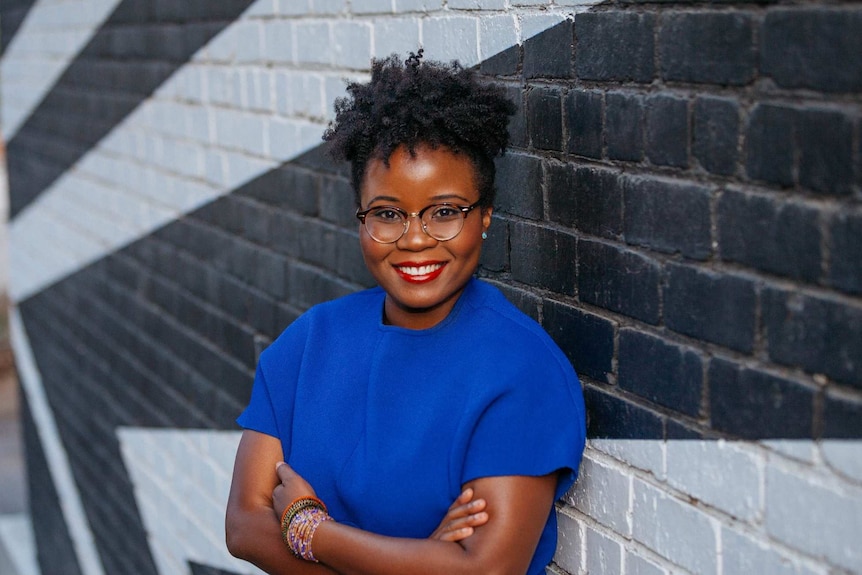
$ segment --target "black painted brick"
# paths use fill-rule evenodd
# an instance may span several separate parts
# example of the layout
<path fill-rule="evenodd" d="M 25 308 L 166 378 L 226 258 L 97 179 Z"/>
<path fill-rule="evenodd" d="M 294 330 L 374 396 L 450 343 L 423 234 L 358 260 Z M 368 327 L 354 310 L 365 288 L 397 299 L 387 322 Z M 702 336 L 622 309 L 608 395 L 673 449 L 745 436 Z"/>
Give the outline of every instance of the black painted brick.
<path fill-rule="evenodd" d="M 501 272 L 509 269 L 509 227 L 507 222 L 495 216 L 488 231 L 488 238 L 483 242 L 480 264 L 481 268 L 488 271 Z"/>
<path fill-rule="evenodd" d="M 689 138 L 688 115 L 688 102 L 684 99 L 664 94 L 660 94 L 646 99 L 645 103 L 646 113 L 645 117 L 646 123 L 645 137 L 646 141 L 646 155 L 653 164 L 684 168 L 688 166 L 688 148 Z"/>
<path fill-rule="evenodd" d="M 320 218 L 347 228 L 358 228 L 359 222 L 355 216 L 356 208 L 352 186 L 347 180 L 333 177 L 325 177 L 322 181 L 320 192 Z"/>
<path fill-rule="evenodd" d="M 192 575 L 239 575 L 239 573 L 234 571 L 230 571 L 190 561 L 188 563 Z"/>
<path fill-rule="evenodd" d="M 821 235 L 818 223 L 819 214 L 817 210 L 802 205 L 789 203 L 777 197 L 755 195 L 733 190 L 726 190 L 721 196 L 717 205 L 717 223 L 719 251 L 722 259 L 741 263 L 765 271 L 809 282 L 816 282 L 821 272 Z"/>
<path fill-rule="evenodd" d="M 611 92 L 606 95 L 605 122 L 605 139 L 608 157 L 615 160 L 639 161 L 643 158 L 644 126 L 644 112 L 643 99 L 640 95 L 628 93 Z"/>
<path fill-rule="evenodd" d="M 658 324 L 660 303 L 659 286 L 661 279 L 661 269 L 658 263 L 641 255 L 616 246 L 595 241 L 581 240 L 578 244 L 578 289 L 579 297 L 582 301 L 636 318 L 652 324 Z"/>
<path fill-rule="evenodd" d="M 783 106 L 770 104 L 757 104 L 750 114 L 746 137 L 746 171 L 750 178 L 784 186 L 791 186 L 794 182 L 795 129 L 797 114 L 795 109 Z"/>
<path fill-rule="evenodd" d="M 568 131 L 568 138 L 567 149 L 569 153 L 597 159 L 602 157 L 603 141 L 603 134 L 604 98 L 601 92 L 576 89 L 569 92 L 566 99 L 566 108 Z"/>
<path fill-rule="evenodd" d="M 509 119 L 508 125 L 509 137 L 509 142 L 511 146 L 519 148 L 527 148 L 528 142 L 527 126 L 524 101 L 525 97 L 524 91 L 519 86 L 511 86 L 506 89 L 506 97 L 516 105 L 516 111 Z"/>
<path fill-rule="evenodd" d="M 611 394 L 596 386 L 586 385 L 584 392 L 584 396 L 588 417 L 587 437 L 594 439 L 600 438 L 619 439 L 662 439 L 664 435 L 664 419 L 657 413 L 646 408 Z"/>
<path fill-rule="evenodd" d="M 529 139 L 533 147 L 546 150 L 562 150 L 562 116 L 561 95 L 558 89 L 550 87 L 534 87 L 526 93 L 527 105 Z"/>
<path fill-rule="evenodd" d="M 485 75 L 492 76 L 510 76 L 516 74 L 521 60 L 521 45 L 515 45 L 482 61 L 480 65 L 480 72 Z"/>
<path fill-rule="evenodd" d="M 497 282 L 493 282 L 510 301 L 522 312 L 538 322 L 540 318 L 540 312 L 541 302 L 540 298 L 530 291 L 515 288 L 508 284 Z"/>
<path fill-rule="evenodd" d="M 235 193 L 257 199 L 275 207 L 287 209 L 305 215 L 316 215 L 318 208 L 318 200 L 322 183 L 321 179 L 318 175 L 291 165 L 285 165 L 269 171 L 246 184 Z"/>
<path fill-rule="evenodd" d="M 574 26 L 576 40 L 575 59 L 575 68 L 577 77 L 582 80 L 650 82 L 655 75 L 654 56 L 654 36 L 655 18 L 653 14 L 612 11 L 577 14 Z"/>
<path fill-rule="evenodd" d="M 680 265 L 670 264 L 668 271 L 668 277 L 664 300 L 665 321 L 669 329 L 700 339 L 716 343 L 739 351 L 750 352 L 754 345 L 757 297 L 754 283 L 748 279 Z"/>
<path fill-rule="evenodd" d="M 543 326 L 568 357 L 580 375 L 604 382 L 609 382 L 608 376 L 613 370 L 615 323 L 604 318 L 555 301 L 546 299 L 543 303 Z"/>
<path fill-rule="evenodd" d="M 772 77 L 778 85 L 788 88 L 806 88 L 827 92 L 850 92 L 862 90 L 862 35 L 858 34 L 862 26 L 862 13 L 855 9 L 839 10 L 825 10 L 818 7 L 769 11 L 764 20 L 761 33 L 760 65 L 762 74 Z"/>
<path fill-rule="evenodd" d="M 622 232 L 623 228 L 622 208 L 623 202 L 623 180 L 621 175 L 617 172 L 589 167 L 576 167 L 573 172 L 573 187 L 577 209 L 574 222 L 575 226 L 581 231 L 588 234 L 609 238 L 618 238 Z"/>
<path fill-rule="evenodd" d="M 739 104 L 733 99 L 705 96 L 695 99 L 693 115 L 693 133 L 692 154 L 706 170 L 714 174 L 731 175 L 735 173 L 738 156 Z"/>
<path fill-rule="evenodd" d="M 829 280 L 831 285 L 852 294 L 862 294 L 862 213 L 851 214 L 844 212 L 834 215 L 829 224 L 831 235 L 831 243 Z"/>
<path fill-rule="evenodd" d="M 837 394 L 826 392 L 824 399 L 821 437 L 836 439 L 849 439 L 858 440 L 862 435 L 862 401 Z"/>
<path fill-rule="evenodd" d="M 771 288 L 764 291 L 762 312 L 768 352 L 771 359 L 780 364 L 800 367 L 811 373 L 822 373 L 834 379 L 862 389 L 862 308 L 833 300 Z"/>
<path fill-rule="evenodd" d="M 348 294 L 355 290 L 326 271 L 306 265 L 291 262 L 288 267 L 288 282 L 292 286 L 287 298 L 287 302 L 299 309 L 305 310 L 313 305 L 334 299 Z"/>
<path fill-rule="evenodd" d="M 703 392 L 703 362 L 700 356 L 690 349 L 665 341 L 658 337 L 632 329 L 622 329 L 620 333 L 619 348 L 619 371 L 618 384 L 620 388 L 681 413 L 696 417 L 700 410 Z"/>
<path fill-rule="evenodd" d="M 566 20 L 541 33 L 524 41 L 523 72 L 523 77 L 527 79 L 538 78 L 570 78 L 572 74 L 572 58 L 573 42 L 572 21 Z"/>
<path fill-rule="evenodd" d="M 671 13 L 661 16 L 658 38 L 658 54 L 661 76 L 665 80 L 726 85 L 745 85 L 754 79 L 756 71 L 756 51 L 753 43 L 754 28 L 751 16 L 738 12 L 691 12 L 687 13 Z"/>
<path fill-rule="evenodd" d="M 823 110 L 807 109 L 799 112 L 799 184 L 819 193 L 843 195 L 851 195 L 854 177 L 853 156 L 853 126 L 851 120 L 842 113 Z"/>
<path fill-rule="evenodd" d="M 576 279 L 576 252 L 577 244 L 575 236 L 562 232 L 524 222 L 516 222 L 511 229 L 511 247 L 510 258 L 512 278 L 517 281 L 541 288 L 548 289 L 561 294 L 574 295 Z"/>
<path fill-rule="evenodd" d="M 658 251 L 669 253 L 679 252 L 688 257 L 696 259 L 705 259 L 711 254 L 710 223 L 710 190 L 700 185 L 683 182 L 633 176 L 625 179 L 625 206 L 624 227 L 626 242 L 649 247 Z"/>
<path fill-rule="evenodd" d="M 495 208 L 498 212 L 511 214 L 534 220 L 541 220 L 543 216 L 542 167 L 540 158 L 528 155 L 509 152 L 496 161 L 496 182 L 497 193 Z"/>
<path fill-rule="evenodd" d="M 813 437 L 814 406 L 815 390 L 798 382 L 744 367 L 727 360 L 714 358 L 709 366 L 709 395 L 711 428 L 744 439 L 780 438 L 785 439 L 804 439 Z"/>
<path fill-rule="evenodd" d="M 574 166 L 569 163 L 561 164 L 557 162 L 547 162 L 544 167 L 546 192 L 549 216 L 551 221 L 571 226 L 578 216 L 578 204 L 574 188 Z"/>

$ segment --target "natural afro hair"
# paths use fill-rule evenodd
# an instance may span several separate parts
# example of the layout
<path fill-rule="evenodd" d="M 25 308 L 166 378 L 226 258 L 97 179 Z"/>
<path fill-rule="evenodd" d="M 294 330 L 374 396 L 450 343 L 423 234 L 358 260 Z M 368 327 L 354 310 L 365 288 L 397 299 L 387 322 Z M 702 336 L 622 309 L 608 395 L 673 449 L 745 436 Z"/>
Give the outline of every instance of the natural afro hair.
<path fill-rule="evenodd" d="M 330 152 L 336 159 L 350 161 L 352 170 L 352 182 L 358 206 L 362 181 L 368 160 L 379 159 L 388 165 L 391 154 L 403 144 L 413 154 L 418 145 L 428 145 L 434 148 L 445 147 L 458 154 L 466 154 L 474 164 L 482 207 L 492 206 L 494 197 L 494 157 L 503 154 L 508 144 L 508 118 L 516 109 L 501 87 L 479 82 L 473 71 L 463 68 L 456 60 L 448 64 L 422 60 L 422 49 L 403 62 L 395 55 L 372 62 L 371 79 L 367 84 L 351 83 L 347 86 L 348 96 L 337 100 L 335 104 L 336 116 L 323 137 L 330 143 Z"/>

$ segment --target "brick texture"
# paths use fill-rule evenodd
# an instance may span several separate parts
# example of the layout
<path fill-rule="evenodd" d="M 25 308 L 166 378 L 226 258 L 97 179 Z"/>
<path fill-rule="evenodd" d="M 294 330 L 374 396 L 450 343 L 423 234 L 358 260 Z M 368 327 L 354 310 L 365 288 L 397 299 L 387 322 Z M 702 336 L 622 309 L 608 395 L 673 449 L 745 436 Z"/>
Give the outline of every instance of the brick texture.
<path fill-rule="evenodd" d="M 322 132 L 343 77 L 363 78 L 371 52 L 415 49 L 421 41 L 434 59 L 463 58 L 488 81 L 502 86 L 519 108 L 510 121 L 511 149 L 497 164 L 498 201 L 478 272 L 550 332 L 578 371 L 585 390 L 590 444 L 581 482 L 559 503 L 560 549 L 549 573 L 693 574 L 750 571 L 818 575 L 859 571 L 854 524 L 860 502 L 857 466 L 819 444 L 790 448 L 784 440 L 860 439 L 862 406 L 862 140 L 860 10 L 854 3 L 693 2 L 630 0 L 590 8 L 578 0 L 505 2 L 418 0 L 295 2 L 239 2 L 123 1 L 8 141 L 12 232 L 48 210 L 37 231 L 13 247 L 15 278 L 75 254 L 80 244 L 56 241 L 59 228 L 72 228 L 79 243 L 112 246 L 18 303 L 107 573 L 147 574 L 156 572 L 117 439 L 117 427 L 229 430 L 248 399 L 256 358 L 281 330 L 310 306 L 374 284 L 359 253 L 349 171 L 302 138 Z M 57 496 L 48 484 L 37 435 L 27 427 L 34 520 L 42 540 L 55 541 L 51 557 L 40 549 L 43 572 L 76 572 L 68 535 L 56 521 Z M 169 211 L 173 219 L 116 246 L 105 238 L 155 211 Z M 812 520 L 823 537 L 811 538 L 793 511 L 809 494 L 817 504 Z M 52 212 L 39 205 L 68 179 L 82 185 Z M 9 1 L 0 10 L 3 38 L 23 4 Z M 189 568 L 198 575 L 227 573 L 198 557 Z M 176 198 L 203 189 L 214 195 L 190 207 Z M 6 75 L 16 92 L 35 98 L 26 80 Z M 127 132 L 117 127 L 148 104 Z M 129 180 L 154 191 L 139 198 Z M 709 451 L 711 464 L 689 463 Z"/>

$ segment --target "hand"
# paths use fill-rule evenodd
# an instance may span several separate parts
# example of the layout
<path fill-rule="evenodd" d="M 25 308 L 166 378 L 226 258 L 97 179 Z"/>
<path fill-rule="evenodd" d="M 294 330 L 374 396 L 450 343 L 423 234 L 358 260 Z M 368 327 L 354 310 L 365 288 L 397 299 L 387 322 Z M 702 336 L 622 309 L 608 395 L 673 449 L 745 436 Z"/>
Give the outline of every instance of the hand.
<path fill-rule="evenodd" d="M 485 509 L 486 503 L 484 499 L 472 500 L 474 493 L 472 488 L 465 488 L 448 510 L 441 522 L 429 538 L 443 541 L 458 542 L 472 535 L 475 527 L 479 527 L 487 522 L 489 517 Z"/>
<path fill-rule="evenodd" d="M 272 494 L 273 510 L 279 518 L 285 509 L 296 499 L 301 497 L 316 496 L 315 492 L 311 485 L 306 481 L 287 464 L 283 462 L 276 463 L 276 472 L 280 482 L 274 489 Z"/>

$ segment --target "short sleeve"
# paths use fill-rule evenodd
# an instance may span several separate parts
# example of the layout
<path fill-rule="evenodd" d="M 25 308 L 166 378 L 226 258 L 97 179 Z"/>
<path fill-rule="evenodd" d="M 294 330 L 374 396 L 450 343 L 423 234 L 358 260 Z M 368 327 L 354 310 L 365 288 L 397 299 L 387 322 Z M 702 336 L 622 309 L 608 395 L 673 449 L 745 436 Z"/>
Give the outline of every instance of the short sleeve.
<path fill-rule="evenodd" d="M 276 417 L 265 375 L 261 364 L 258 363 L 250 401 L 247 407 L 237 419 L 237 423 L 243 428 L 263 433 L 275 437 L 279 436 Z"/>
<path fill-rule="evenodd" d="M 580 385 L 573 371 L 561 373 L 557 370 L 540 370 L 545 373 L 532 373 L 529 380 L 517 378 L 484 409 L 477 419 L 465 458 L 462 483 L 481 477 L 512 475 L 539 476 L 561 470 L 556 496 L 561 497 L 573 483 L 576 478 L 585 443 L 585 411 Z M 547 371 L 557 371 L 550 377 Z"/>

